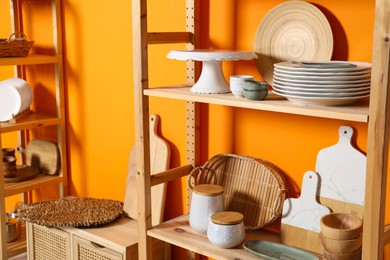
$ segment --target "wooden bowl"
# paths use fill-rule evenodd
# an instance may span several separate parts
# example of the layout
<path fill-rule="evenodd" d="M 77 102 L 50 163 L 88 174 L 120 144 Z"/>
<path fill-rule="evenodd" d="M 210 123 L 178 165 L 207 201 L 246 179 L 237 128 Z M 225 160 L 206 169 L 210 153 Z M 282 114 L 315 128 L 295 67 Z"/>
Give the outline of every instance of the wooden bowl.
<path fill-rule="evenodd" d="M 329 238 L 324 236 L 321 231 L 320 235 L 321 241 L 324 248 L 328 252 L 337 254 L 350 253 L 355 251 L 362 247 L 362 236 L 360 236 L 354 239 L 345 240 L 341 240 Z"/>
<path fill-rule="evenodd" d="M 359 249 L 350 253 L 344 253 L 340 254 L 332 253 L 329 252 L 325 249 L 323 249 L 323 257 L 328 260 L 360 260 L 361 258 L 362 250 L 360 247 Z"/>
<path fill-rule="evenodd" d="M 328 238 L 342 240 L 347 240 L 354 239 L 361 236 L 362 228 L 362 220 L 358 217 L 351 214 L 343 213 L 331 213 L 326 215 L 321 218 L 320 223 L 321 231 L 324 236 Z"/>

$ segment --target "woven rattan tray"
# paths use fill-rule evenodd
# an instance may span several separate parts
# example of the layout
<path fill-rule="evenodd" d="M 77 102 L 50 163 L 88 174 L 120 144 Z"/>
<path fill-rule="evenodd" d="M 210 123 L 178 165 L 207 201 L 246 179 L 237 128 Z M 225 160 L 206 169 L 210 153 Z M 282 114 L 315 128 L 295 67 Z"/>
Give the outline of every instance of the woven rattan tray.
<path fill-rule="evenodd" d="M 18 212 L 17 214 L 20 221 L 33 223 L 48 226 L 64 226 L 85 227 L 102 225 L 113 221 L 123 214 L 123 209 L 122 203 L 118 201 L 105 199 L 85 198 L 67 198 L 63 199 L 46 201 L 23 205 L 18 208 Z"/>
<path fill-rule="evenodd" d="M 241 212 L 244 216 L 244 224 L 246 229 L 255 230 L 271 224 L 281 216 L 282 212 L 283 203 L 287 196 L 287 186 L 283 174 L 279 168 L 270 162 L 257 158 L 240 155 L 230 154 L 220 154 L 211 158 L 202 166 L 194 168 L 190 175 L 188 184 L 191 189 L 196 185 L 206 183 L 219 185 L 224 187 L 224 204 L 225 210 Z"/>

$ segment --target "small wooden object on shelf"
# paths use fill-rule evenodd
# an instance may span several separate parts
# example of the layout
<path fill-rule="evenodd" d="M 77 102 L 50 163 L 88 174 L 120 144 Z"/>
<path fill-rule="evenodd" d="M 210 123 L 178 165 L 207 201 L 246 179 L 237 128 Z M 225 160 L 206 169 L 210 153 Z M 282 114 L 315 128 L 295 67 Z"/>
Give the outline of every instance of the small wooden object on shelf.
<path fill-rule="evenodd" d="M 0 39 L 0 58 L 5 57 L 23 57 L 27 56 L 34 42 L 34 41 L 27 40 L 27 39 L 26 35 L 22 32 L 14 32 L 6 39 Z M 16 38 L 19 35 L 22 38 Z M 15 37 L 15 38 L 14 40 L 13 37 Z"/>

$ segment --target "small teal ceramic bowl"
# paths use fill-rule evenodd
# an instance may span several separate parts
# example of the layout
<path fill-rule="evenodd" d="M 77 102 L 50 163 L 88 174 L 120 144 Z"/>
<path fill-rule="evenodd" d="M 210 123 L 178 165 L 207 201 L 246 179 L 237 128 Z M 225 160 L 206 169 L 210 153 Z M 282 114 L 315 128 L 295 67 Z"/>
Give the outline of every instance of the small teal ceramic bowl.
<path fill-rule="evenodd" d="M 268 94 L 268 84 L 269 83 L 252 80 L 245 80 L 244 82 L 243 91 L 244 97 L 250 100 L 262 100 L 266 98 Z"/>

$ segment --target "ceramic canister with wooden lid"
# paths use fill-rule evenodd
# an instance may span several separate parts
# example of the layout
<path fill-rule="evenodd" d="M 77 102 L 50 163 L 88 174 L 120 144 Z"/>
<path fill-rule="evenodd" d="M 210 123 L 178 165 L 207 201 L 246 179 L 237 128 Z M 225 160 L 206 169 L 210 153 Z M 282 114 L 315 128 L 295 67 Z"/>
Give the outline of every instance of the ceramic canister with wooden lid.
<path fill-rule="evenodd" d="M 194 187 L 193 190 L 190 211 L 189 223 L 191 228 L 196 231 L 203 234 L 207 234 L 207 229 L 210 217 L 214 214 L 218 212 L 223 211 L 223 194 L 224 190 L 221 186 L 210 184 L 201 184 Z"/>
<path fill-rule="evenodd" d="M 210 242 L 215 245 L 224 248 L 231 248 L 235 247 L 239 245 L 244 241 L 245 237 L 245 227 L 243 221 L 243 214 L 238 212 L 230 211 L 225 211 L 223 212 L 219 212 L 211 216 L 208 227 L 207 232 L 207 236 Z"/>

